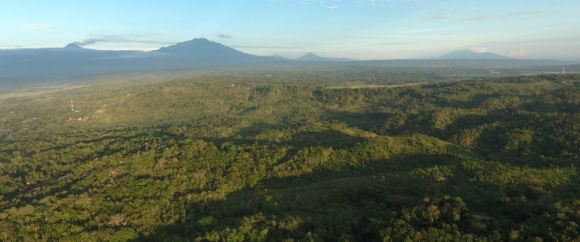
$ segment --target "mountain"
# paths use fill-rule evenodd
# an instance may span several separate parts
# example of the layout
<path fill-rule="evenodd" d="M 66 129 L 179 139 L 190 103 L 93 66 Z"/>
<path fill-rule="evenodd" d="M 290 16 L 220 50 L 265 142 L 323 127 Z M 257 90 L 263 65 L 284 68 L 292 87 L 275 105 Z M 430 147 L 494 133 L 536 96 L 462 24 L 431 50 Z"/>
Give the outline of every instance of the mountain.
<path fill-rule="evenodd" d="M 66 82 L 70 80 L 76 80 L 95 75 L 104 74 L 130 72 L 167 71 L 205 69 L 232 69 L 278 62 L 287 61 L 274 57 L 251 55 L 206 39 L 194 39 L 192 40 L 161 48 L 152 52 L 96 50 L 84 48 L 76 43 L 69 44 L 62 48 L 22 49 L 0 50 L 0 86 L 22 86 L 43 83 Z"/>
<path fill-rule="evenodd" d="M 488 60 L 504 60 L 511 59 L 511 58 L 504 56 L 499 55 L 491 52 L 478 53 L 468 50 L 459 50 L 444 55 L 439 58 L 442 59 L 467 59 Z"/>
<path fill-rule="evenodd" d="M 332 58 L 322 57 L 317 55 L 313 53 L 308 53 L 302 56 L 297 59 L 299 61 L 308 61 L 312 62 L 319 61 L 349 61 L 352 59 L 344 58 Z"/>
<path fill-rule="evenodd" d="M 79 45 L 80 44 L 75 43 L 71 43 L 67 45 L 63 48 L 66 50 L 90 50 L 85 48 L 84 48 Z"/>
<path fill-rule="evenodd" d="M 249 59 L 257 57 L 237 50 L 232 48 L 203 38 L 199 38 L 184 42 L 179 43 L 171 46 L 161 48 L 155 52 L 159 53 L 163 53 L 181 57 L 197 59 L 203 59 L 207 60 L 212 59 L 221 60 L 244 59 Z"/>
<path fill-rule="evenodd" d="M 298 58 L 297 59 L 297 60 L 302 61 L 325 61 L 326 59 L 317 55 L 313 53 L 308 53 Z"/>
<path fill-rule="evenodd" d="M 492 69 L 546 67 L 550 67 L 550 71 L 560 69 L 563 64 L 578 64 L 572 63 L 549 61 L 525 60 L 513 59 L 491 53 L 476 53 L 469 51 L 457 51 L 444 56 L 440 59 L 420 60 L 386 60 L 360 61 L 343 58 L 328 58 L 309 53 L 295 60 L 290 60 L 277 56 L 258 56 L 246 53 L 207 39 L 194 39 L 148 52 L 138 51 L 117 51 L 88 49 L 76 43 L 72 43 L 60 48 L 20 49 L 0 50 L 0 88 L 13 87 L 21 87 L 42 84 L 60 84 L 91 79 L 96 76 L 106 74 L 140 73 L 209 70 L 225 70 L 258 69 L 319 68 L 335 67 L 341 69 L 349 65 L 368 66 L 377 66 L 383 68 L 464 68 L 488 70 Z"/>

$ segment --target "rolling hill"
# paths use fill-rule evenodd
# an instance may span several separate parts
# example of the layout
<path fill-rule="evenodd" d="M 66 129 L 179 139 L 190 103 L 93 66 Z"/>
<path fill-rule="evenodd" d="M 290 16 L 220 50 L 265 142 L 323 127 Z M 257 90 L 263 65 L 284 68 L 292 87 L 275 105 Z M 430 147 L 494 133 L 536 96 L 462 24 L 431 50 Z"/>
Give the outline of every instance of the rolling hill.
<path fill-rule="evenodd" d="M 309 76 L 301 72 L 276 73 L 216 74 L 148 85 L 92 85 L 29 97 L 22 96 L 0 99 L 0 241 L 343 241 L 522 241 L 577 241 L 579 201 L 578 150 L 580 100 L 578 89 L 580 75 L 546 75 L 404 85 L 341 87 L 349 84 L 330 74 Z M 371 79 L 384 80 L 393 77 L 391 72 Z M 359 80 L 366 77 L 355 73 Z"/>

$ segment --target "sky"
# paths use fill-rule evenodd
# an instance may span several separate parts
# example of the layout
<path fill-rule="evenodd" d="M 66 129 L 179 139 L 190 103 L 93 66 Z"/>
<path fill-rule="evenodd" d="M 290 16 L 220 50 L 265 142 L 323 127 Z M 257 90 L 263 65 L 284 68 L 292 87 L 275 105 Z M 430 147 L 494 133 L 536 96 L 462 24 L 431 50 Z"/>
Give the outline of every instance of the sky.
<path fill-rule="evenodd" d="M 251 54 L 296 57 L 308 52 L 329 57 L 346 57 L 358 59 L 387 59 L 432 58 L 454 50 L 469 49 L 479 52 L 492 52 L 516 58 L 580 60 L 580 0 L 356 0 L 134 0 L 0 0 L 0 49 L 60 47 L 72 42 L 82 43 L 86 48 L 120 50 L 150 50 L 195 38 L 206 38 Z"/>

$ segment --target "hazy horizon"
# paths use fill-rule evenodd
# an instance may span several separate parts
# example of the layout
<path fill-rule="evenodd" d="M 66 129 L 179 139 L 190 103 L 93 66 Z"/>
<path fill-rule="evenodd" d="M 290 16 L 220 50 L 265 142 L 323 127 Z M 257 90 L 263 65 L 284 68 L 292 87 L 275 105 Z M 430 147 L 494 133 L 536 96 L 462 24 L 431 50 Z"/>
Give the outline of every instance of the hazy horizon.
<path fill-rule="evenodd" d="M 20 1 L 5 1 L 0 9 L 2 15 L 0 49 L 62 47 L 71 42 L 77 42 L 87 48 L 105 50 L 152 50 L 194 38 L 206 38 L 251 54 L 260 55 L 276 55 L 292 58 L 311 52 L 328 57 L 344 57 L 364 60 L 375 59 L 419 59 L 432 58 L 456 50 L 467 49 L 479 52 L 491 52 L 514 58 L 568 60 L 580 60 L 580 33 L 573 30 L 580 26 L 580 19 L 575 18 L 575 12 L 580 9 L 580 2 L 565 0 L 547 2 L 541 1 L 484 1 L 378 0 L 307 0 L 221 1 L 205 1 L 201 2 L 175 1 L 156 3 L 105 1 L 72 3 L 60 0 L 48 2 Z"/>

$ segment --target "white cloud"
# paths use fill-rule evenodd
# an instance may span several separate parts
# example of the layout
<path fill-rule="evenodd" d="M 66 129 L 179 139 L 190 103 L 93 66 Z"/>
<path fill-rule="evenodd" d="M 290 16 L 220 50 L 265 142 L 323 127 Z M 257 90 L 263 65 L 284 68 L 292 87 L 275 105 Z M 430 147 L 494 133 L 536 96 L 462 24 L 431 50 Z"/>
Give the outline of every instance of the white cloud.
<path fill-rule="evenodd" d="M 519 49 L 514 49 L 505 51 L 501 54 L 503 54 L 506 56 L 514 58 L 523 58 L 527 56 L 528 55 L 527 51 L 521 48 L 517 48 Z"/>
<path fill-rule="evenodd" d="M 145 44 L 162 45 L 166 45 L 175 44 L 174 42 L 162 41 L 151 39 L 147 39 L 135 38 L 132 36 L 128 36 L 106 35 L 97 35 L 95 37 L 75 42 L 77 45 L 83 46 L 94 45 L 104 43 L 138 43 Z"/>
<path fill-rule="evenodd" d="M 542 17 L 548 15 L 548 12 L 536 11 L 513 11 L 509 12 L 488 13 L 476 14 L 466 14 L 462 15 L 448 14 L 447 13 L 441 14 L 435 14 L 423 16 L 420 17 L 421 20 L 428 21 L 438 20 L 443 21 L 471 21 L 494 20 L 502 20 L 508 18 L 526 17 L 530 18 L 537 17 Z"/>
<path fill-rule="evenodd" d="M 340 7 L 341 1 L 342 0 L 305 0 L 306 3 L 311 3 L 318 4 L 328 9 L 336 9 Z"/>
<path fill-rule="evenodd" d="M 474 52 L 478 53 L 482 53 L 489 52 L 489 49 L 486 47 L 477 47 L 470 49 Z"/>
<path fill-rule="evenodd" d="M 379 0 L 358 0 L 358 2 L 367 3 L 371 5 L 375 5 L 378 1 Z"/>
<path fill-rule="evenodd" d="M 51 28 L 52 27 L 50 24 L 40 23 L 31 23 L 29 24 L 23 24 L 18 26 L 19 29 L 24 30 L 34 30 L 32 31 L 41 30 L 46 30 Z"/>
<path fill-rule="evenodd" d="M 223 39 L 228 39 L 233 38 L 233 35 L 229 34 L 221 33 L 219 33 L 215 35 L 217 37 Z"/>
<path fill-rule="evenodd" d="M 344 0 L 304 0 L 305 3 L 311 3 L 318 4 L 322 6 L 327 9 L 334 10 L 339 8 L 344 4 Z M 372 5 L 376 5 L 379 1 L 380 0 L 352 0 L 353 2 L 358 3 Z"/>

